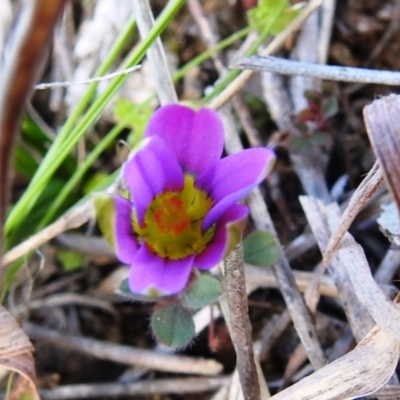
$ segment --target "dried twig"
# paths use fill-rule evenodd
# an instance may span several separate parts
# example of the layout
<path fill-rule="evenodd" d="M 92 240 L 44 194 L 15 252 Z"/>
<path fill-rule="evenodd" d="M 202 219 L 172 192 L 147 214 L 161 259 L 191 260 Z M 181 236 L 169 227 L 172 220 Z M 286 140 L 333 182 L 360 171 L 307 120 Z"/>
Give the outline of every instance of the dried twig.
<path fill-rule="evenodd" d="M 220 373 L 223 366 L 214 360 L 210 360 L 155 352 L 155 351 L 139 349 L 129 346 L 116 344 L 83 337 L 70 335 L 52 330 L 30 323 L 25 322 L 23 325 L 24 330 L 31 338 L 39 340 L 45 340 L 47 344 L 51 344 L 71 351 L 75 351 L 93 356 L 101 359 L 129 365 L 133 365 L 155 370 L 189 374 L 212 375 Z"/>
<path fill-rule="evenodd" d="M 140 68 L 142 66 L 138 65 L 133 67 L 118 71 L 99 77 L 97 77 L 83 81 L 78 82 L 74 81 L 57 82 L 43 83 L 35 85 L 34 88 L 36 90 L 43 90 L 64 87 L 69 87 L 75 85 L 82 85 L 109 80 L 117 76 L 126 75 Z"/>
<path fill-rule="evenodd" d="M 14 314 L 19 315 L 24 313 L 29 310 L 57 307 L 66 306 L 80 306 L 93 308 L 102 310 L 108 313 L 114 317 L 117 322 L 120 318 L 120 316 L 114 307 L 106 300 L 92 297 L 75 293 L 60 293 L 41 299 L 31 300 L 27 306 L 23 305 L 16 306 L 12 309 Z"/>
<path fill-rule="evenodd" d="M 349 203 L 340 220 L 339 224 L 333 233 L 325 249 L 323 263 L 325 266 L 329 264 L 335 252 L 340 245 L 342 239 L 357 215 L 371 198 L 383 182 L 383 175 L 381 170 L 379 167 L 378 162 L 375 163 L 367 175 L 358 187 L 352 196 Z"/>
<path fill-rule="evenodd" d="M 326 64 L 327 59 L 330 46 L 331 35 L 334 22 L 334 17 L 336 5 L 336 0 L 324 0 L 322 4 L 320 9 L 321 21 L 321 26 L 319 30 L 318 51 L 318 62 L 322 64 Z"/>
<path fill-rule="evenodd" d="M 179 378 L 151 380 L 145 380 L 141 382 L 129 383 L 84 384 L 66 385 L 51 389 L 40 390 L 41 400 L 56 400 L 79 399 L 131 396 L 147 396 L 165 394 L 181 394 L 200 393 L 214 390 L 229 385 L 231 378 L 224 376 L 219 377 L 207 378 Z"/>
<path fill-rule="evenodd" d="M 81 205 L 73 208 L 53 223 L 36 234 L 32 236 L 20 244 L 13 248 L 5 254 L 2 261 L 4 266 L 9 264 L 57 236 L 67 230 L 76 228 L 81 226 L 95 216 L 93 203 L 92 199 Z"/>
<path fill-rule="evenodd" d="M 391 85 L 400 85 L 400 72 L 384 71 L 369 69 L 338 66 L 330 66 L 318 64 L 295 61 L 274 57 L 250 56 L 242 59 L 235 63 L 233 67 L 245 69 L 264 71 L 278 73 L 288 75 L 292 75 L 312 77 L 321 79 L 348 82 L 358 82 Z"/>

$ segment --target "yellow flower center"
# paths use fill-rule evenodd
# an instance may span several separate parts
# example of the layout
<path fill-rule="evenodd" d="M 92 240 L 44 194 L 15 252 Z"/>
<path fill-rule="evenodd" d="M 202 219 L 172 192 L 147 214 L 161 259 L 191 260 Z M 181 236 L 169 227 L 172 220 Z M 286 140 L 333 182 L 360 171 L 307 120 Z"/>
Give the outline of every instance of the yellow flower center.
<path fill-rule="evenodd" d="M 164 192 L 156 196 L 150 204 L 145 213 L 143 227 L 140 226 L 135 213 L 132 216 L 134 232 L 138 237 L 140 242 L 144 241 L 151 250 L 161 257 L 175 260 L 183 258 L 193 254 L 198 254 L 203 251 L 214 235 L 215 230 L 215 226 L 213 226 L 203 233 L 201 227 L 204 218 L 213 205 L 213 201 L 208 196 L 205 192 L 199 189 L 194 186 L 194 177 L 185 174 L 184 183 L 184 187 L 181 192 L 169 191 Z"/>

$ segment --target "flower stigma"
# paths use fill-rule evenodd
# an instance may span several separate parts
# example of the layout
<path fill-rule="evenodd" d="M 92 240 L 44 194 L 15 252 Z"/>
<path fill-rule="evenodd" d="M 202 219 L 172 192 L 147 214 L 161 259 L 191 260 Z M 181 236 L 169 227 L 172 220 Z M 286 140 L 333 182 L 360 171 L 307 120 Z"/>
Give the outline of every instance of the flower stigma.
<path fill-rule="evenodd" d="M 154 253 L 161 257 L 173 260 L 181 259 L 193 254 L 200 254 L 211 240 L 215 232 L 215 226 L 210 227 L 207 231 L 203 232 L 201 228 L 202 222 L 214 203 L 208 196 L 206 192 L 195 187 L 195 177 L 189 175 L 185 175 L 184 180 L 184 186 L 182 191 L 165 191 L 156 196 L 149 205 L 145 213 L 143 226 L 140 226 L 136 214 L 133 212 L 132 216 L 133 228 L 140 242 L 144 242 Z"/>

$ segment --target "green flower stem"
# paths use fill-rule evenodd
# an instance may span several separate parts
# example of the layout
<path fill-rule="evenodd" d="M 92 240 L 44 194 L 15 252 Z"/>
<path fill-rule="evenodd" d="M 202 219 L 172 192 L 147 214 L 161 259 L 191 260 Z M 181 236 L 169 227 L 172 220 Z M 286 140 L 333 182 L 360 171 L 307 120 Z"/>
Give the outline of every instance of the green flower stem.
<path fill-rule="evenodd" d="M 20 224 L 33 207 L 38 197 L 49 181 L 59 166 L 72 150 L 90 126 L 99 116 L 105 106 L 125 80 L 127 76 L 119 76 L 113 79 L 110 84 L 103 94 L 97 99 L 75 128 L 69 133 L 77 118 L 78 113 L 75 109 L 73 115 L 74 119 L 73 124 L 69 119 L 66 123 L 59 137 L 50 149 L 26 191 L 11 212 L 6 224 L 6 232 L 8 232 Z M 165 28 L 183 4 L 185 0 L 171 0 L 157 20 L 153 28 L 149 34 L 131 53 L 121 67 L 122 70 L 136 65 L 143 57 L 149 47 Z"/>

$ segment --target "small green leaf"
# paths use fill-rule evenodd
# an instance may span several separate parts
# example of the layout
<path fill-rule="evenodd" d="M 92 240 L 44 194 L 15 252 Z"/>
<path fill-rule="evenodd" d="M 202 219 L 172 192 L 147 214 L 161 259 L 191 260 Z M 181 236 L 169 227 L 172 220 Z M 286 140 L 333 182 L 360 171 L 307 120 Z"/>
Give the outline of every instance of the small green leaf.
<path fill-rule="evenodd" d="M 15 148 L 13 162 L 14 168 L 25 177 L 31 180 L 33 176 L 38 167 L 38 163 L 35 159 L 30 152 L 20 145 Z"/>
<path fill-rule="evenodd" d="M 202 275 L 186 289 L 182 296 L 182 305 L 192 308 L 201 308 L 216 301 L 221 293 L 221 286 L 219 281 L 215 278 L 209 275 Z"/>
<path fill-rule="evenodd" d="M 98 187 L 108 176 L 106 173 L 102 172 L 96 172 L 88 178 L 88 179 L 83 186 L 83 192 L 86 196 L 86 194 L 90 193 Z"/>
<path fill-rule="evenodd" d="M 117 121 L 126 121 L 127 126 L 133 130 L 128 136 L 127 141 L 132 148 L 143 138 L 144 131 L 150 117 L 154 111 L 154 107 L 152 106 L 151 102 L 147 102 L 137 105 L 128 100 L 122 98 L 118 98 L 114 110 L 114 115 Z"/>
<path fill-rule="evenodd" d="M 278 259 L 280 254 L 280 250 L 275 244 L 273 235 L 267 232 L 263 231 L 257 231 L 248 235 L 243 242 L 244 256 L 245 262 L 256 266 L 270 266 L 274 264 Z"/>
<path fill-rule="evenodd" d="M 274 35 L 278 34 L 295 18 L 299 11 L 295 8 L 289 7 L 290 3 L 286 0 L 259 0 L 257 6 L 248 11 L 248 16 L 250 25 L 255 28 L 264 27 L 270 24 L 274 18 L 276 20 L 271 29 L 270 33 Z"/>
<path fill-rule="evenodd" d="M 82 267 L 83 266 L 84 254 L 69 250 L 64 250 L 62 249 L 57 252 L 57 258 L 62 264 L 65 271 L 70 272 L 74 271 Z"/>
<path fill-rule="evenodd" d="M 166 346 L 173 348 L 183 347 L 189 344 L 195 335 L 195 326 L 192 318 L 188 311 L 180 305 L 175 304 L 173 305 L 169 305 L 154 312 L 151 319 L 151 324 L 154 334 L 158 341 Z"/>
<path fill-rule="evenodd" d="M 115 220 L 115 205 L 113 197 L 107 194 L 101 193 L 94 193 L 93 196 L 95 208 L 98 224 L 104 236 L 113 248 L 115 248 L 114 226 Z"/>

